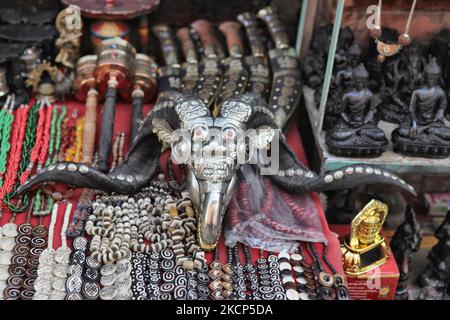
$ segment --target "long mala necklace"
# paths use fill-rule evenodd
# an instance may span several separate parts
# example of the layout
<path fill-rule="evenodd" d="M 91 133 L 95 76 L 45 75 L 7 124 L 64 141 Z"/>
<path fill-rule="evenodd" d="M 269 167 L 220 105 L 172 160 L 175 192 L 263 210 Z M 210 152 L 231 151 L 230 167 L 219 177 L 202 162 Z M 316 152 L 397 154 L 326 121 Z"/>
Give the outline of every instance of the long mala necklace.
<path fill-rule="evenodd" d="M 39 258 L 39 264 L 37 272 L 38 276 L 35 283 L 35 293 L 32 300 L 63 300 L 66 295 L 66 283 L 67 275 L 70 259 L 71 249 L 67 247 L 67 242 L 65 234 L 70 214 L 72 207 L 72 203 L 67 203 L 64 214 L 63 225 L 61 229 L 61 245 L 56 251 L 53 247 L 55 225 L 60 203 L 56 203 L 53 208 L 49 228 L 47 249 L 43 250 Z"/>
<path fill-rule="evenodd" d="M 160 254 L 161 262 L 160 266 L 162 271 L 162 275 L 161 277 L 162 281 L 162 285 L 160 287 L 160 293 L 158 297 L 159 300 L 173 300 L 173 293 L 175 289 L 175 283 L 174 285 L 175 275 L 174 270 L 176 265 L 175 261 L 175 257 L 174 253 L 172 249 L 167 248 L 162 250 Z"/>
<path fill-rule="evenodd" d="M 245 279 L 244 268 L 242 264 L 240 262 L 239 252 L 237 244 L 231 249 L 233 249 L 233 253 L 235 260 L 234 269 L 234 275 L 235 273 L 233 280 L 236 300 L 245 300 L 246 298 L 246 288 Z"/>
<path fill-rule="evenodd" d="M 0 154 L 0 188 L 3 183 L 3 177 L 6 171 L 7 156 L 11 146 L 9 142 L 12 124 L 14 120 L 13 109 L 13 103 L 10 107 L 6 103 L 1 112 L 3 112 L 0 135 L 1 135 Z"/>
<path fill-rule="evenodd" d="M 7 188 L 12 190 L 5 195 L 4 201 L 3 205 L 7 205 L 10 210 L 15 213 L 19 213 L 24 211 L 28 206 L 29 198 L 29 194 L 27 193 L 20 198 L 16 204 L 13 204 L 12 200 L 16 195 L 16 191 L 20 185 L 20 181 L 19 180 L 22 174 L 26 169 L 28 165 L 30 159 L 30 155 L 34 146 L 36 133 L 36 126 L 40 105 L 36 103 L 31 109 L 28 115 L 23 145 L 21 150 L 21 154 L 18 159 L 19 162 L 18 167 L 18 171 L 14 171 L 16 175 L 16 179 L 13 180 L 12 185 Z"/>
<path fill-rule="evenodd" d="M 82 144 L 84 125 L 84 118 L 80 118 L 76 120 L 76 121 L 73 144 L 66 150 L 64 160 L 67 161 L 76 162 L 80 162 L 82 159 Z"/>
<path fill-rule="evenodd" d="M 30 156 L 29 163 L 26 169 L 20 177 L 20 183 L 23 185 L 28 179 L 33 170 L 36 163 L 38 162 L 42 165 L 44 162 L 47 155 L 48 146 L 48 142 L 50 137 L 50 129 L 52 113 L 52 106 L 45 107 L 42 103 L 39 108 L 38 115 L 39 113 L 36 135 L 36 140 Z M 37 170 L 40 171 L 39 164 Z"/>
<path fill-rule="evenodd" d="M 247 281 L 248 285 L 247 284 L 247 289 L 251 291 L 251 292 L 252 293 L 247 295 L 247 299 L 252 300 L 260 300 L 259 288 L 258 283 L 258 278 L 256 272 L 255 266 L 253 265 L 252 260 L 251 254 L 249 249 L 247 245 L 243 245 L 243 250 L 245 259 L 245 263 L 244 270 L 246 271 L 246 275 L 245 277 Z"/>
<path fill-rule="evenodd" d="M 272 253 L 268 256 L 267 260 L 269 268 L 268 268 L 270 276 L 271 287 L 274 295 L 274 300 L 286 300 L 286 295 L 283 285 L 282 287 L 281 274 L 279 267 L 279 263 L 277 255 Z M 270 279 L 263 274 L 260 274 L 260 279 Z M 260 290 L 261 292 L 261 287 Z"/>
<path fill-rule="evenodd" d="M 370 31 L 370 35 L 374 38 L 377 45 L 377 50 L 379 54 L 377 58 L 378 62 L 384 62 L 386 57 L 392 56 L 398 53 L 403 47 L 407 46 L 411 43 L 411 39 L 409 33 L 410 26 L 415 9 L 417 0 L 413 0 L 413 1 L 408 17 L 404 32 L 400 34 L 398 39 L 398 43 L 392 44 L 387 44 L 380 40 L 382 34 L 381 23 L 381 14 L 382 0 L 379 0 L 377 11 L 376 24 Z"/>
<path fill-rule="evenodd" d="M 53 270 L 55 250 L 53 249 L 54 231 L 59 205 L 55 204 L 52 210 L 51 218 L 48 230 L 48 235 L 47 248 L 42 251 L 39 257 L 39 264 L 37 272 L 38 276 L 37 277 L 34 285 L 35 293 L 32 300 L 49 300 L 52 289 Z"/>
<path fill-rule="evenodd" d="M 10 160 L 8 162 L 8 167 L 6 171 L 5 180 L 0 190 L 0 218 L 2 214 L 1 210 L 2 211 L 6 206 L 4 202 L 5 196 L 12 191 L 17 177 L 17 173 L 19 169 L 20 161 L 20 157 L 24 141 L 26 127 L 27 121 L 27 117 L 29 110 L 29 106 L 20 106 L 16 113 L 16 120 L 14 124 L 11 146 Z"/>
<path fill-rule="evenodd" d="M 222 275 L 222 279 L 223 295 L 225 299 L 232 299 L 234 294 L 233 285 L 234 270 L 233 269 L 233 255 L 232 248 L 227 246 L 227 262 L 222 268 L 223 273 Z"/>
<path fill-rule="evenodd" d="M 48 166 L 55 163 L 57 160 L 57 156 L 60 145 L 61 137 L 61 124 L 66 115 L 67 111 L 66 107 L 62 106 L 59 116 L 58 115 L 58 108 L 53 107 L 52 110 L 48 140 L 45 139 L 44 143 L 47 143 L 47 148 L 44 145 L 42 155 L 46 149 L 47 149 L 47 157 L 45 160 L 43 156 L 39 157 L 38 168 L 43 167 L 44 165 Z M 36 216 L 44 216 L 49 214 L 53 207 L 54 203 L 53 188 L 48 184 L 46 188 L 40 189 L 36 192 L 34 203 L 34 209 L 33 214 Z"/>

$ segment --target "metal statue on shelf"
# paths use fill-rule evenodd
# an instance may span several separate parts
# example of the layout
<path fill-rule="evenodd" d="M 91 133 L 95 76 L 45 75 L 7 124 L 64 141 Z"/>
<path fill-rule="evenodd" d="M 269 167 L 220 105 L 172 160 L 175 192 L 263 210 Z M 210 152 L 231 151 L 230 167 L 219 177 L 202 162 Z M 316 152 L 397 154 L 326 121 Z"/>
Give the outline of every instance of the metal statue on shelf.
<path fill-rule="evenodd" d="M 425 85 L 418 87 L 412 92 L 408 119 L 402 122 L 399 127 L 392 132 L 392 139 L 395 152 L 409 156 L 417 156 L 431 158 L 445 158 L 449 156 L 450 152 L 450 128 L 445 124 L 444 113 L 447 107 L 447 98 L 445 93 L 438 83 L 441 76 L 441 70 L 433 57 L 425 68 Z"/>
<path fill-rule="evenodd" d="M 362 55 L 360 47 L 355 43 L 349 47 L 345 55 L 340 54 L 339 68 L 335 68 L 334 75 L 330 84 L 330 89 L 326 105 L 324 124 L 323 129 L 326 130 L 334 125 L 340 117 L 340 110 L 339 106 L 342 95 L 348 91 L 351 86 L 352 80 L 353 69 L 357 67 L 361 62 L 361 55 Z M 337 63 L 337 56 L 335 60 Z"/>
<path fill-rule="evenodd" d="M 61 182 L 75 186 L 129 194 L 136 193 L 150 182 L 158 164 L 161 152 L 163 146 L 171 146 L 173 160 L 179 163 L 187 162 L 188 170 L 187 186 L 199 218 L 198 234 L 201 247 L 211 251 L 216 245 L 220 234 L 223 217 L 239 179 L 238 170 L 241 166 L 248 165 L 255 166 L 257 172 L 267 166 L 267 162 L 261 163 L 261 157 L 256 157 L 259 162 L 250 164 L 248 160 L 256 149 L 266 152 L 270 144 L 278 143 L 278 166 L 272 175 L 266 175 L 278 186 L 289 193 L 302 193 L 347 188 L 376 183 L 385 183 L 395 185 L 411 193 L 415 193 L 414 188 L 389 172 L 367 165 L 352 165 L 321 175 L 317 175 L 299 162 L 294 153 L 288 145 L 267 103 L 259 95 L 247 94 L 236 95 L 223 101 L 220 107 L 220 113 L 216 118 L 212 117 L 208 107 L 199 97 L 187 96 L 177 92 L 166 91 L 160 94 L 157 103 L 144 120 L 142 126 L 123 163 L 107 175 L 85 164 L 64 162 L 49 166 L 30 179 L 18 192 L 22 193 L 39 184 L 50 181 Z M 242 133 L 249 129 L 256 129 L 257 135 L 248 141 Z M 183 139 L 173 135 L 174 129 L 186 129 Z M 237 157 L 238 151 L 246 153 L 245 161 L 239 163 Z M 222 154 L 226 151 L 226 157 L 211 156 Z M 218 133 L 220 138 L 216 139 Z"/>
<path fill-rule="evenodd" d="M 374 117 L 375 112 L 373 94 L 371 90 L 367 88 L 369 75 L 362 63 L 352 70 L 353 88 L 343 94 L 336 112 L 340 117 L 336 123 L 327 131 L 326 138 L 326 144 L 330 153 L 338 156 L 351 157 L 376 157 L 381 155 L 386 149 L 388 142 L 383 131 L 377 127 L 376 121 Z"/>
<path fill-rule="evenodd" d="M 408 287 L 409 272 L 412 256 L 419 250 L 422 238 L 421 229 L 420 225 L 416 219 L 415 212 L 411 204 L 408 206 L 405 212 L 405 220 L 397 229 L 390 242 L 391 249 L 393 253 L 399 269 L 400 275 L 395 296 L 395 300 L 408 300 L 409 296 Z"/>
<path fill-rule="evenodd" d="M 431 287 L 441 293 L 441 297 L 449 293 L 450 275 L 450 209 L 447 213 L 446 217 L 435 233 L 436 238 L 438 239 L 438 243 L 434 246 L 433 246 L 428 255 L 429 263 L 425 271 L 421 273 L 418 279 L 418 284 L 422 287 L 428 288 Z"/>
<path fill-rule="evenodd" d="M 411 45 L 400 54 L 397 59 L 387 64 L 384 76 L 386 84 L 382 89 L 386 101 L 382 105 L 380 109 L 380 115 L 383 120 L 395 123 L 400 123 L 408 118 L 409 108 L 407 104 L 413 92 L 416 88 L 424 83 L 424 69 L 426 64 L 426 60 L 421 54 L 419 46 L 415 45 Z"/>

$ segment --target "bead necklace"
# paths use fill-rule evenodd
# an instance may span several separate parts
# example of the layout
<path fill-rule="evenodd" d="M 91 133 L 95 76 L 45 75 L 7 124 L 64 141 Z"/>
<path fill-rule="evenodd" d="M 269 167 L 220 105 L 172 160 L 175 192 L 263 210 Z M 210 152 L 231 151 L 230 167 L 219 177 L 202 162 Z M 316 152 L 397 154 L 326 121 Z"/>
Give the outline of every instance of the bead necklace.
<path fill-rule="evenodd" d="M 299 294 L 296 288 L 295 280 L 294 279 L 294 275 L 292 271 L 292 266 L 290 262 L 291 256 L 287 251 L 281 251 L 278 255 L 279 268 L 281 272 L 282 279 L 282 283 L 285 289 L 286 295 L 287 300 L 299 300 Z"/>
<path fill-rule="evenodd" d="M 188 297 L 193 295 L 191 291 L 196 290 L 198 294 L 198 299 L 201 300 L 207 300 L 209 297 L 211 293 L 209 288 L 208 287 L 209 278 L 208 273 L 208 265 L 204 263 L 204 266 L 198 270 L 188 270 L 187 272 L 188 280 L 188 284 L 191 284 L 192 281 L 189 281 L 190 278 L 196 276 L 197 282 L 197 287 L 195 288 L 188 287 Z"/>
<path fill-rule="evenodd" d="M 56 251 L 53 247 L 54 233 L 55 225 L 59 207 L 59 203 L 56 203 L 53 208 L 49 228 L 47 249 L 43 250 L 39 258 L 39 264 L 37 272 L 38 276 L 35 283 L 35 293 L 32 300 L 63 300 L 66 295 L 66 286 L 67 274 L 69 266 L 71 250 L 67 247 L 67 243 L 65 235 L 68 222 L 72 206 L 72 203 L 67 203 L 64 215 L 63 224 L 61 231 L 61 245 Z"/>
<path fill-rule="evenodd" d="M 79 236 L 74 239 L 72 243 L 72 247 L 73 249 L 70 260 L 70 264 L 67 271 L 66 288 L 66 293 L 65 300 L 82 300 L 83 298 L 81 292 L 83 284 L 83 280 L 82 276 L 84 271 L 84 266 L 86 261 L 88 241 L 85 237 Z"/>
<path fill-rule="evenodd" d="M 175 278 L 176 276 L 174 271 L 176 264 L 175 259 L 175 255 L 172 249 L 166 248 L 161 251 L 160 256 L 161 260 L 160 262 L 162 283 L 160 287 L 160 293 L 158 297 L 159 300 L 171 300 L 175 297 L 173 296 L 175 288 Z"/>
<path fill-rule="evenodd" d="M 161 280 L 160 269 L 160 254 L 155 252 L 154 253 L 148 254 L 146 262 L 147 266 L 146 279 L 146 287 L 149 300 L 157 300 L 159 296 L 160 292 L 159 288 L 159 284 Z"/>
<path fill-rule="evenodd" d="M 251 294 L 248 294 L 247 297 L 248 300 L 260 300 L 261 296 L 260 298 L 258 283 L 258 278 L 256 272 L 255 266 L 253 265 L 250 251 L 248 247 L 249 246 L 243 245 L 243 249 L 245 260 L 245 264 L 244 269 L 246 272 L 247 287 L 251 292 Z"/>
<path fill-rule="evenodd" d="M 333 277 L 329 273 L 325 272 L 324 267 L 320 259 L 320 257 L 313 243 L 307 242 L 306 247 L 310 256 L 313 258 L 313 262 L 316 267 L 314 272 L 316 281 L 318 284 L 317 292 L 322 300 L 335 300 L 336 296 L 335 292 L 332 288 L 333 284 Z"/>
<path fill-rule="evenodd" d="M 222 271 L 223 266 L 219 258 L 219 251 L 217 247 L 214 250 L 214 259 L 210 265 L 210 269 L 208 273 L 209 277 L 210 277 L 210 281 L 208 286 L 211 291 L 210 296 L 212 300 L 224 300 L 224 296 L 222 292 L 223 288 L 221 279 L 223 274 L 223 269 Z"/>
<path fill-rule="evenodd" d="M 67 273 L 70 261 L 70 258 L 72 250 L 67 246 L 66 232 L 72 207 L 72 205 L 69 201 L 66 206 L 63 223 L 60 234 L 61 238 L 61 245 L 55 252 L 54 258 L 55 260 L 55 264 L 53 268 L 53 272 L 54 276 L 52 285 L 53 289 L 50 298 L 52 300 L 64 300 L 66 293 L 66 287 Z"/>
<path fill-rule="evenodd" d="M 20 177 L 20 183 L 23 185 L 28 179 L 33 170 L 36 163 L 40 160 L 42 164 L 43 164 L 47 155 L 48 143 L 52 112 L 52 106 L 45 107 L 47 106 L 40 103 L 38 113 L 38 120 L 35 143 L 30 156 L 29 163 L 26 169 Z M 38 167 L 37 172 L 41 169 Z"/>
<path fill-rule="evenodd" d="M 233 248 L 233 252 L 235 260 L 234 271 L 235 276 L 234 276 L 233 280 L 235 293 L 234 295 L 236 300 L 245 300 L 246 298 L 246 288 L 245 279 L 244 268 L 240 262 L 240 260 L 238 248 L 237 243 Z"/>
<path fill-rule="evenodd" d="M 75 135 L 73 143 L 70 147 L 66 150 L 64 159 L 65 161 L 76 162 L 80 162 L 82 159 L 82 142 L 83 134 L 84 122 L 84 118 L 80 118 L 76 120 L 75 131 L 74 135 Z"/>
<path fill-rule="evenodd" d="M 129 248 L 134 252 L 148 253 L 153 252 L 159 252 L 166 247 L 172 247 L 176 256 L 177 264 L 181 264 L 186 267 L 191 266 L 199 269 L 206 261 L 199 247 L 195 242 L 196 221 L 193 215 L 192 205 L 187 193 L 183 193 L 183 198 L 177 198 L 171 195 L 175 192 L 165 181 L 153 181 L 150 187 L 133 196 L 125 196 L 121 195 L 113 196 L 99 195 L 92 205 L 93 211 L 89 217 L 85 228 L 86 232 L 94 237 L 91 243 L 91 251 L 94 258 L 105 263 L 119 260 L 125 249 Z M 195 260 L 191 261 L 187 254 L 193 254 Z M 151 244 L 145 242 L 151 240 Z"/>
<path fill-rule="evenodd" d="M 131 254 L 129 250 L 129 255 L 123 258 L 116 263 L 116 278 L 115 287 L 117 290 L 114 300 L 131 300 L 133 294 L 131 288 L 132 284 L 131 273 L 132 268 L 131 263 Z"/>
<path fill-rule="evenodd" d="M 12 190 L 5 195 L 4 201 L 3 205 L 7 205 L 10 211 L 17 213 L 23 212 L 28 206 L 29 200 L 29 193 L 24 194 L 15 205 L 11 200 L 16 196 L 16 192 L 20 184 L 19 180 L 22 174 L 26 169 L 28 165 L 30 159 L 30 155 L 34 146 L 36 133 L 36 125 L 40 106 L 36 103 L 31 109 L 28 116 L 26 123 L 26 133 L 24 137 L 23 145 L 21 150 L 21 154 L 18 159 L 19 162 L 18 167 L 18 171 L 14 171 L 17 175 L 12 186 L 8 187 Z"/>
<path fill-rule="evenodd" d="M 188 295 L 188 291 L 187 284 L 188 286 L 187 271 L 181 265 L 177 265 L 174 270 L 175 276 L 174 283 L 175 287 L 173 293 L 173 298 L 176 300 L 186 300 Z M 190 274 L 190 279 L 196 276 L 195 275 L 195 274 Z M 198 293 L 198 287 L 199 285 L 197 281 L 196 285 L 196 289 Z"/>
<path fill-rule="evenodd" d="M 37 226 L 33 227 L 30 222 L 32 207 L 31 205 L 27 215 L 27 221 L 20 225 L 17 230 L 19 235 L 15 238 L 15 246 L 13 251 L 14 255 L 11 261 L 12 263 L 9 267 L 10 276 L 8 280 L 8 287 L 5 291 L 5 295 L 8 300 L 15 300 L 19 299 L 26 300 L 31 300 L 34 294 L 34 284 L 37 273 L 37 269 L 39 262 L 38 257 L 47 243 L 45 237 L 47 234 L 46 230 L 41 220 Z"/>
<path fill-rule="evenodd" d="M 336 294 L 336 299 L 339 300 L 350 300 L 350 296 L 348 288 L 346 286 L 344 277 L 337 273 L 336 269 L 334 267 L 330 262 L 327 257 L 327 251 L 328 247 L 324 242 L 323 247 L 323 253 L 322 258 L 325 263 L 333 274 L 332 279 L 333 284 L 332 285 L 335 290 Z M 328 278 L 329 274 L 325 275 L 322 275 L 322 282 L 326 282 Z M 315 255 L 318 256 L 317 252 L 315 248 L 313 248 L 313 251 L 315 251 Z"/>
<path fill-rule="evenodd" d="M 11 218 L 7 224 L 0 228 L 0 293 L 0 297 L 1 299 L 10 297 L 8 291 L 4 296 L 4 291 L 9 287 L 17 287 L 19 281 L 19 285 L 22 279 L 21 277 L 14 276 L 14 278 L 10 277 L 9 267 L 12 265 L 13 261 L 12 261 L 14 254 L 13 250 L 15 246 L 15 241 L 18 234 L 18 226 L 14 223 L 15 217 L 14 213 Z M 15 295 L 12 292 L 11 295 Z M 27 261 L 22 261 L 23 263 Z"/>
<path fill-rule="evenodd" d="M 267 260 L 264 256 L 264 251 L 260 249 L 260 255 L 256 262 L 257 263 L 258 277 L 259 281 L 258 285 L 259 289 L 258 293 L 262 300 L 271 300 L 275 299 L 274 290 L 273 292 L 271 277 Z"/>
<path fill-rule="evenodd" d="M 377 58 L 378 62 L 384 62 L 385 58 L 397 54 L 403 47 L 407 46 L 411 43 L 411 39 L 409 35 L 409 30 L 412 19 L 416 6 L 417 0 L 413 0 L 413 3 L 410 10 L 404 32 L 400 35 L 398 39 L 398 43 L 392 44 L 387 44 L 380 40 L 382 34 L 381 23 L 381 12 L 382 0 L 379 0 L 377 11 L 376 24 L 370 31 L 370 35 L 374 38 L 377 45 L 377 50 L 379 54 Z"/>
<path fill-rule="evenodd" d="M 40 253 L 39 260 L 39 265 L 37 271 L 38 276 L 37 277 L 34 285 L 35 293 L 32 300 L 49 300 L 52 289 L 53 270 L 55 250 L 53 248 L 53 243 L 54 231 L 59 205 L 57 202 L 53 207 L 52 211 L 51 218 L 48 230 L 48 235 L 47 248 Z"/>
<path fill-rule="evenodd" d="M 131 263 L 132 267 L 131 273 L 132 285 L 131 289 L 133 294 L 132 300 L 147 300 L 148 297 L 147 290 L 145 283 L 145 278 L 144 278 L 147 266 L 146 261 L 146 255 L 141 253 L 132 253 Z M 104 287 L 106 283 L 102 283 L 101 279 L 101 283 Z M 104 279 L 104 277 L 101 278 Z"/>
<path fill-rule="evenodd" d="M 233 253 L 232 248 L 227 246 L 227 262 L 222 268 L 223 273 L 222 276 L 222 285 L 223 291 L 222 293 L 225 299 L 232 299 L 234 294 L 233 289 L 233 279 L 234 275 L 233 264 Z"/>
<path fill-rule="evenodd" d="M 278 257 L 274 254 L 270 254 L 267 259 L 268 264 L 269 266 L 269 270 L 271 285 L 275 300 L 285 300 L 287 299 L 285 291 L 283 285 L 282 287 L 281 275 L 279 267 Z M 266 279 L 270 279 L 266 276 L 260 275 L 260 278 Z"/>
<path fill-rule="evenodd" d="M 71 116 L 65 117 L 63 122 L 62 123 L 62 132 L 61 147 L 58 154 L 58 158 L 61 162 L 65 159 L 66 151 L 73 145 L 75 138 L 76 123 L 76 119 L 74 115 L 74 113 L 73 112 Z"/>
<path fill-rule="evenodd" d="M 6 171 L 7 156 L 11 146 L 9 140 L 10 139 L 11 127 L 14 120 L 13 109 L 14 104 L 12 102 L 10 106 L 6 103 L 1 111 L 5 113 L 2 118 L 2 125 L 0 133 L 1 138 L 0 151 L 0 188 L 3 183 L 3 177 Z"/>
<path fill-rule="evenodd" d="M 56 162 L 60 143 L 59 144 L 61 133 L 60 134 L 61 127 L 61 123 L 64 118 L 66 114 L 66 107 L 62 106 L 59 116 L 58 115 L 58 107 L 53 107 L 52 109 L 50 125 L 50 129 L 45 131 L 48 133 L 47 148 L 47 156 L 45 160 L 44 157 L 39 157 L 38 168 L 52 164 Z M 53 196 L 51 196 L 53 188 L 50 186 L 53 184 L 47 184 L 49 190 L 45 193 L 43 189 L 39 189 L 36 193 L 34 203 L 34 209 L 33 214 L 36 216 L 44 216 L 49 214 L 52 209 L 54 202 Z M 45 200 L 45 195 L 47 199 Z"/>
<path fill-rule="evenodd" d="M 81 295 L 84 300 L 98 300 L 100 293 L 100 284 L 98 283 L 101 275 L 100 270 L 101 272 L 101 263 L 96 260 L 91 255 L 86 258 L 85 264 L 85 268 L 82 274 L 83 281 L 81 287 Z"/>
<path fill-rule="evenodd" d="M 3 201 L 6 195 L 10 193 L 13 189 L 17 177 L 17 173 L 19 169 L 20 159 L 21 154 L 24 141 L 26 127 L 27 117 L 28 113 L 30 109 L 29 106 L 25 106 L 21 105 L 16 113 L 16 121 L 13 127 L 13 131 L 11 144 L 11 148 L 10 159 L 8 163 L 8 168 L 7 168 L 4 182 L 0 190 L 0 206 L 3 210 L 6 206 Z M 0 218 L 2 214 L 0 210 Z"/>

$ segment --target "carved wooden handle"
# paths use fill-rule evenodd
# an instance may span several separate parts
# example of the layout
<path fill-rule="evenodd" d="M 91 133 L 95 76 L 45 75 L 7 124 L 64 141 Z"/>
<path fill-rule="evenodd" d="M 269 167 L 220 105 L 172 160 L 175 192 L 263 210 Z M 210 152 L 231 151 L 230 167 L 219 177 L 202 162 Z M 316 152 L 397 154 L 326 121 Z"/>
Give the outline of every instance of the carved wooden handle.
<path fill-rule="evenodd" d="M 195 45 L 190 36 L 189 28 L 185 27 L 180 29 L 179 29 L 176 34 L 181 43 L 183 52 L 187 61 L 192 61 L 192 59 L 196 59 L 196 50 Z"/>
<path fill-rule="evenodd" d="M 237 20 L 244 25 L 251 50 L 253 55 L 258 56 L 265 56 L 265 47 L 261 37 L 259 28 L 258 27 L 256 17 L 253 13 L 247 12 L 238 15 Z"/>
<path fill-rule="evenodd" d="M 241 26 L 238 22 L 234 21 L 227 21 L 220 24 L 219 29 L 226 37 L 227 44 L 230 54 L 237 48 L 238 50 L 241 55 L 244 51 L 240 36 L 240 30 Z"/>
<path fill-rule="evenodd" d="M 95 144 L 96 131 L 97 115 L 97 106 L 98 98 L 97 100 L 98 93 L 96 89 L 92 88 L 87 92 L 87 98 L 85 108 L 85 118 L 83 135 L 82 162 L 88 164 L 92 164 L 94 152 Z"/>
<path fill-rule="evenodd" d="M 258 17 L 263 20 L 266 24 L 272 38 L 275 44 L 276 48 L 280 48 L 280 49 L 289 47 L 289 39 L 287 35 L 285 27 L 277 14 L 273 10 L 270 6 L 260 10 L 258 13 Z"/>

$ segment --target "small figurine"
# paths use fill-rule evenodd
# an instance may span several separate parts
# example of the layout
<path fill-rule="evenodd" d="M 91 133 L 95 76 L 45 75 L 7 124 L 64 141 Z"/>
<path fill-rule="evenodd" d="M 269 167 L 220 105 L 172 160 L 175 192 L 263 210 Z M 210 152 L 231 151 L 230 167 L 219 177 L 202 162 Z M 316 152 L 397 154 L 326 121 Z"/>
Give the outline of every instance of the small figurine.
<path fill-rule="evenodd" d="M 380 109 L 380 116 L 386 121 L 396 123 L 402 123 L 408 116 L 408 110 L 407 101 L 409 100 L 414 89 L 423 84 L 423 71 L 426 63 L 425 59 L 421 54 L 418 45 L 411 45 L 402 52 L 397 59 L 386 65 L 386 69 L 385 76 L 386 86 L 383 87 L 384 94 L 386 97 L 386 101 Z"/>
<path fill-rule="evenodd" d="M 83 28 L 79 6 L 71 5 L 60 12 L 57 17 L 55 25 L 59 35 L 55 42 L 55 46 L 59 48 L 59 52 L 55 59 L 55 62 L 60 63 L 68 68 L 73 69 L 79 56 L 80 41 L 82 34 L 82 26 Z"/>
<path fill-rule="evenodd" d="M 448 157 L 450 150 L 450 128 L 445 124 L 444 117 L 444 113 L 447 107 L 447 98 L 445 92 L 438 84 L 441 74 L 441 70 L 433 57 L 425 68 L 426 83 L 412 92 L 411 100 L 409 110 L 409 118 L 401 123 L 399 127 L 392 132 L 392 139 L 394 146 L 394 151 L 404 155 L 413 156 L 418 156 L 432 158 L 443 158 Z"/>
<path fill-rule="evenodd" d="M 335 125 L 327 131 L 326 138 L 326 144 L 330 153 L 338 156 L 357 157 L 376 157 L 386 150 L 388 142 L 383 131 L 377 127 L 374 117 L 375 111 L 372 91 L 367 88 L 369 75 L 362 63 L 352 70 L 353 88 L 344 94 L 336 112 L 340 117 Z"/>
<path fill-rule="evenodd" d="M 425 271 L 421 273 L 418 279 L 418 284 L 422 287 L 431 287 L 442 293 L 445 297 L 445 291 L 449 289 L 450 275 L 450 209 L 447 213 L 446 217 L 435 233 L 436 238 L 440 241 L 434 246 L 433 246 L 428 255 L 429 263 Z"/>
<path fill-rule="evenodd" d="M 412 256 L 419 250 L 422 238 L 420 226 L 416 219 L 414 210 L 412 206 L 409 204 L 405 212 L 405 220 L 397 229 L 390 243 L 391 248 L 400 271 L 400 276 L 395 297 L 396 300 L 408 300 L 409 296 L 408 287 L 408 275 Z"/>
<path fill-rule="evenodd" d="M 340 116 L 339 113 L 339 109 L 340 98 L 349 88 L 351 86 L 352 72 L 357 65 L 361 63 L 361 48 L 356 44 L 354 44 L 348 48 L 348 54 L 340 56 L 338 60 L 338 53 L 335 58 L 335 71 L 331 82 L 330 89 L 326 105 L 325 118 L 323 129 L 326 130 L 334 125 Z M 339 65 L 337 63 L 339 59 Z"/>

